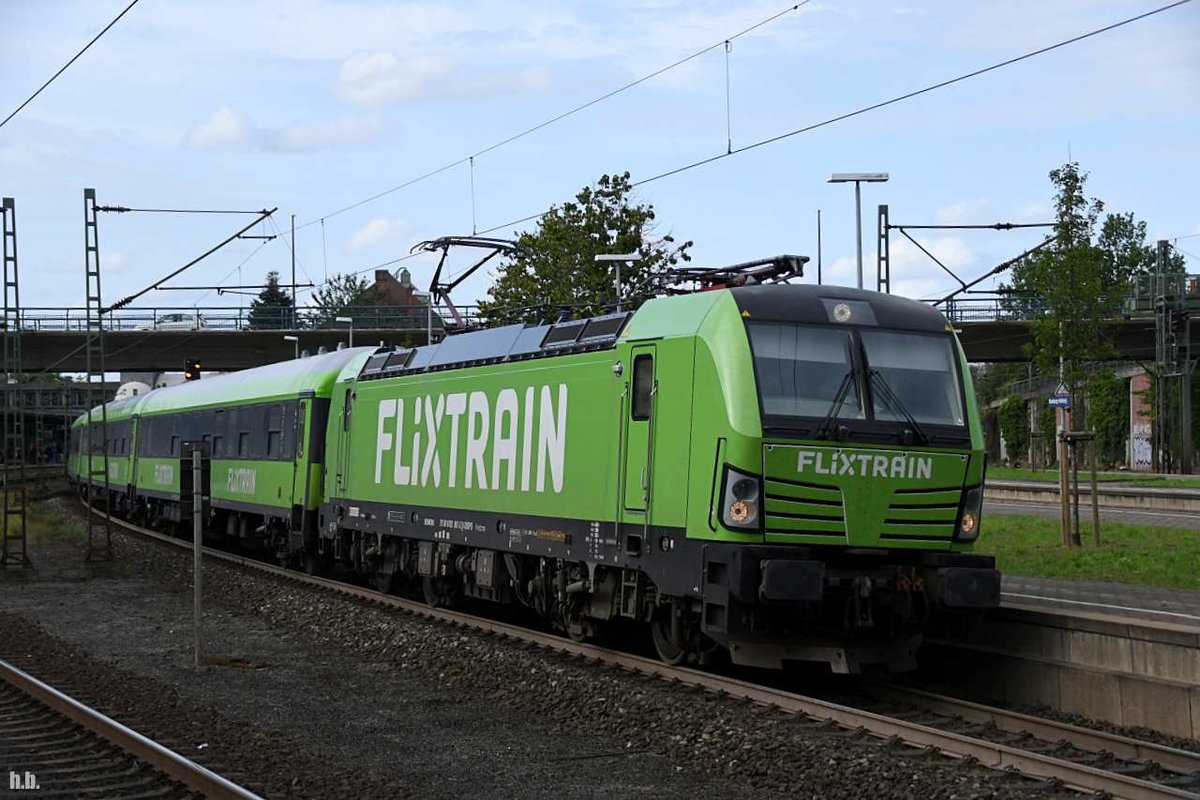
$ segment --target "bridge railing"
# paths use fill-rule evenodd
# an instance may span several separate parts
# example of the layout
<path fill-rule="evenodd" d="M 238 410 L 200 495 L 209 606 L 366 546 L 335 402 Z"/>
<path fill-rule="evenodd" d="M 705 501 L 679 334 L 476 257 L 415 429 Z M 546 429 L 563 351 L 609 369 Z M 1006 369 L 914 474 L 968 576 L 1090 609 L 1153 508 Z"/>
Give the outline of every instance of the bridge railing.
<path fill-rule="evenodd" d="M 104 315 L 105 331 L 168 331 L 323 330 L 347 330 L 349 324 L 337 321 L 336 317 L 352 318 L 357 329 L 425 330 L 430 323 L 436 331 L 446 326 L 443 318 L 435 311 L 430 319 L 426 306 L 370 305 L 350 307 L 328 313 L 311 309 L 260 309 L 252 314 L 249 308 L 213 307 L 162 307 L 117 309 Z M 27 307 L 21 310 L 21 326 L 23 331 L 83 331 L 87 329 L 87 314 L 85 309 L 60 307 Z"/>

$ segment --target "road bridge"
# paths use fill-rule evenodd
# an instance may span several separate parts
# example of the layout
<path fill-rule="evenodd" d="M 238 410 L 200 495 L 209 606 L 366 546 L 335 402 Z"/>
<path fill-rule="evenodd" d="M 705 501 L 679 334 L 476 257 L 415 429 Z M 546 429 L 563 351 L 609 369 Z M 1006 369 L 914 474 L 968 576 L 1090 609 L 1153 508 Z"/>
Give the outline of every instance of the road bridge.
<path fill-rule="evenodd" d="M 263 320 L 252 320 L 244 309 L 188 309 L 122 309 L 105 316 L 105 366 L 108 371 L 159 371 L 181 369 L 185 359 L 198 358 L 206 370 L 230 371 L 285 360 L 304 350 L 314 353 L 323 347 L 331 350 L 351 339 L 350 326 L 334 318 L 302 313 L 293 319 L 287 309 L 278 310 L 283 316 L 263 328 Z M 1027 361 L 1026 347 L 1033 339 L 1028 309 L 1014 308 L 997 300 L 967 301 L 947 304 L 942 310 L 956 327 L 970 362 Z M 26 371 L 80 372 L 85 370 L 85 315 L 82 309 L 28 309 L 22 312 L 22 352 Z M 353 319 L 354 344 L 414 345 L 442 335 L 446 322 L 437 313 L 430 315 L 426 307 L 398 306 L 373 306 L 350 309 L 337 316 Z M 1136 316 L 1116 317 L 1102 323 L 1116 348 L 1119 360 L 1153 361 L 1155 357 L 1155 318 L 1142 310 Z M 1189 326 L 1193 349 L 1200 345 L 1200 325 Z"/>

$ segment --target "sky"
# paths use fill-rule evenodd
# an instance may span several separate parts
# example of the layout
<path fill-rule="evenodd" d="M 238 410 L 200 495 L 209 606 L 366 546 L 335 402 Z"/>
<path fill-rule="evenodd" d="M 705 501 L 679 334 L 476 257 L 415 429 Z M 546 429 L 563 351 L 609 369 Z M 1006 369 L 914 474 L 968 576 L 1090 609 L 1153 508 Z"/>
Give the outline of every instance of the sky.
<path fill-rule="evenodd" d="M 420 240 L 478 230 L 506 237 L 535 223 L 509 224 L 564 201 L 605 173 L 629 171 L 637 181 L 969 72 L 1153 9 L 1165 1 L 1085 0 L 982 2 L 811 0 L 797 8 L 780 1 L 640 0 L 636 2 L 294 0 L 281 2 L 142 0 L 83 56 L 0 131 L 0 194 L 16 198 L 23 307 L 83 306 L 82 189 L 94 186 L 100 204 L 140 207 L 277 210 L 273 224 L 285 232 L 295 214 L 298 282 L 316 282 L 399 258 Z M 824 282 L 855 284 L 854 188 L 825 182 L 831 172 L 886 171 L 890 182 L 863 186 L 864 253 L 868 285 L 873 286 L 877 204 L 888 203 L 893 224 L 984 224 L 1052 220 L 1050 170 L 1073 158 L 1089 173 L 1088 193 L 1147 222 L 1150 240 L 1175 237 L 1192 273 L 1200 270 L 1200 1 L 942 89 L 645 184 L 636 199 L 656 207 L 656 232 L 694 241 L 693 263 L 716 266 L 787 252 L 812 256 L 804 281 L 816 281 L 817 211 L 821 210 Z M 0 0 L 0 119 L 13 110 L 126 6 L 129 0 Z M 252 218 L 212 215 L 104 214 L 98 225 L 105 302 L 140 290 L 227 237 Z M 1019 231 L 913 230 L 914 238 L 967 281 L 1042 240 L 1038 228 Z M 289 279 L 290 253 L 286 237 L 270 242 L 239 240 L 172 281 L 187 286 L 258 284 L 269 269 Z M 934 262 L 893 231 L 893 291 L 917 298 L 939 297 L 956 284 Z M 249 298 L 203 291 L 155 291 L 138 300 L 138 307 L 236 306 Z M 714 44 L 694 59 L 498 148 L 491 146 Z M 483 271 L 455 291 L 460 305 L 482 297 L 492 279 Z M 420 289 L 429 286 L 433 257 L 404 261 Z M 344 208 L 474 154 L 477 158 L 342 212 Z"/>

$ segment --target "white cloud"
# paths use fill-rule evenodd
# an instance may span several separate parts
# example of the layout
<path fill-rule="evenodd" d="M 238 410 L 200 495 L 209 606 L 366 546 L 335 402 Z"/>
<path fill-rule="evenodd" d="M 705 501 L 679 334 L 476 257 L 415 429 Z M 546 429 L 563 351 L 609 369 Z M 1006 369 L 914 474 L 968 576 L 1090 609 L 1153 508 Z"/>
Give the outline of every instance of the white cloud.
<path fill-rule="evenodd" d="M 443 59 L 426 55 L 410 56 L 402 60 L 392 51 L 366 53 L 356 53 L 343 61 L 338 72 L 336 90 L 338 95 L 356 104 L 367 106 L 379 106 L 418 96 L 426 86 L 430 79 L 445 70 Z"/>
<path fill-rule="evenodd" d="M 219 109 L 204 123 L 189 134 L 186 139 L 187 146 L 194 148 L 242 148 L 280 152 L 310 152 L 369 143 L 380 137 L 384 128 L 382 119 L 375 115 L 343 117 L 332 121 L 308 125 L 301 124 L 282 127 L 255 126 L 243 115 L 226 106 Z"/>
<path fill-rule="evenodd" d="M 216 111 L 203 123 L 191 131 L 187 137 L 187 144 L 194 148 L 216 148 L 244 144 L 250 135 L 250 128 L 245 118 L 240 114 L 227 106 L 223 106 Z"/>
<path fill-rule="evenodd" d="M 1053 207 L 1049 202 L 1041 201 L 1036 201 L 1025 206 L 1018 211 L 1014 220 L 1016 222 L 1049 222 L 1054 221 L 1054 211 Z"/>
<path fill-rule="evenodd" d="M 373 116 L 364 117 L 344 117 L 329 123 L 307 126 L 299 125 L 276 130 L 263 130 L 264 139 L 263 143 L 264 149 L 272 149 L 307 152 L 333 148 L 340 146 L 365 144 L 375 140 L 382 134 L 384 126 L 380 118 Z"/>
<path fill-rule="evenodd" d="M 925 299 L 940 296 L 959 285 L 924 253 L 905 239 L 893 237 L 890 248 L 892 293 L 912 298 Z M 969 270 L 977 261 L 975 254 L 961 238 L 951 237 L 917 237 L 919 242 L 951 270 L 966 281 L 976 276 Z M 835 259 L 823 269 L 823 282 L 849 286 L 857 285 L 857 262 L 854 256 L 844 256 Z M 864 251 L 864 286 L 874 289 L 876 278 L 876 253 L 872 250 Z"/>
<path fill-rule="evenodd" d="M 399 219 L 375 218 L 354 232 L 349 239 L 348 246 L 350 250 L 355 251 L 385 243 L 399 241 L 406 235 L 411 233 L 411 225 Z"/>
<path fill-rule="evenodd" d="M 989 218 L 993 215 L 990 202 L 982 198 L 965 201 L 946 206 L 935 212 L 935 218 L 936 224 L 945 225 L 975 224 L 989 224 L 995 221 Z"/>

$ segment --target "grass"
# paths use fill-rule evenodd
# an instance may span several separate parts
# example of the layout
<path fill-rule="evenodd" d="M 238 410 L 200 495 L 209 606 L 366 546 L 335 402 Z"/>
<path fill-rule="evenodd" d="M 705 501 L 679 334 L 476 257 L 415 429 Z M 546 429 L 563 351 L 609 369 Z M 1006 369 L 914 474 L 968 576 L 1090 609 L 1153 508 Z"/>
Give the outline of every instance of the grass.
<path fill-rule="evenodd" d="M 1060 543 L 1058 520 L 1035 517 L 990 515 L 984 519 L 982 535 L 975 551 L 996 556 L 998 568 L 1003 572 L 1049 577 L 1131 583 L 1161 587 L 1200 590 L 1200 532 L 1182 529 L 1105 523 L 1101 529 L 1102 547 L 1098 549 L 1090 545 L 1090 530 L 1085 522 L 1080 530 L 1086 545 L 1081 548 L 1067 548 Z"/>
<path fill-rule="evenodd" d="M 1097 476 L 1098 482 L 1119 483 L 1140 486 L 1168 488 L 1187 488 L 1200 489 L 1200 477 L 1173 476 L 1169 477 L 1153 474 L 1143 474 L 1127 472 L 1098 472 Z M 1050 482 L 1058 482 L 1058 469 L 1037 470 L 989 465 L 987 473 L 988 479 L 1009 480 L 1026 480 Z M 1081 486 L 1089 480 L 1087 471 L 1081 468 L 1079 474 Z"/>

